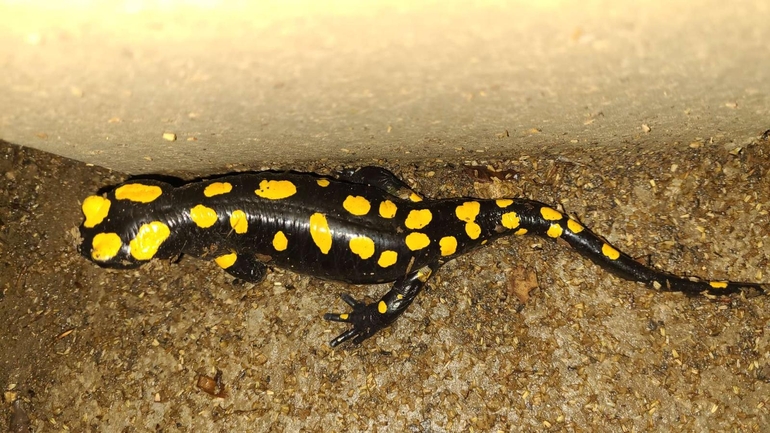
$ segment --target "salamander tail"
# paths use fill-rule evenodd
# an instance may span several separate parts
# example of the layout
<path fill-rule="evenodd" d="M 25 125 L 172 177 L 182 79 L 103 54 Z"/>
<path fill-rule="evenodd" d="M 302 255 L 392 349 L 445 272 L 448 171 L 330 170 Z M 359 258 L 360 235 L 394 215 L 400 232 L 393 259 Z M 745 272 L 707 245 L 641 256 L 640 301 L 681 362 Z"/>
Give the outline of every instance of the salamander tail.
<path fill-rule="evenodd" d="M 640 262 L 623 252 L 595 233 L 575 220 L 544 204 L 532 200 L 516 199 L 504 211 L 516 213 L 518 218 L 517 230 L 526 229 L 527 233 L 535 234 L 548 238 L 564 240 L 574 249 L 603 268 L 625 279 L 646 283 L 656 290 L 678 292 L 694 295 L 723 295 L 741 292 L 747 296 L 770 295 L 770 284 L 737 282 L 717 280 L 708 280 L 692 277 L 681 277 L 655 269 Z"/>

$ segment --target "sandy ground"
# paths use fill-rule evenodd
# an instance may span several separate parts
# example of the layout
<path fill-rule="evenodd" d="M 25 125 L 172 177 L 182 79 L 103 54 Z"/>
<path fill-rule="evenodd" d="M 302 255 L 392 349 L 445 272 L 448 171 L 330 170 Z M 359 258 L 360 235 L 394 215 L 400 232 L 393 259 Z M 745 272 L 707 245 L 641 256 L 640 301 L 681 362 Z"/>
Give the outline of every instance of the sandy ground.
<path fill-rule="evenodd" d="M 423 432 L 486 431 L 768 431 L 770 427 L 770 299 L 734 297 L 714 300 L 659 293 L 609 275 L 560 245 L 534 237 L 498 242 L 446 265 L 400 321 L 364 344 L 331 349 L 326 343 L 343 328 L 320 319 L 324 312 L 342 310 L 341 292 L 377 298 L 387 287 L 356 287 L 275 270 L 259 285 L 239 283 L 208 262 L 187 258 L 178 263 L 156 262 L 132 272 L 100 269 L 76 254 L 76 229 L 81 221 L 79 199 L 124 179 L 124 175 L 0 142 L 0 318 L 0 383 L 5 393 L 0 415 L 0 431 L 200 432 L 205 431 L 400 431 Z M 507 160 L 485 160 L 483 153 L 468 153 L 455 160 L 415 162 L 381 161 L 420 191 L 431 197 L 463 195 L 490 197 L 521 195 L 558 205 L 633 255 L 670 271 L 718 279 L 769 281 L 770 243 L 770 141 L 738 143 L 720 136 L 691 143 L 668 143 L 656 149 L 587 148 L 559 154 L 515 154 Z M 222 396 L 211 395 L 197 385 L 202 376 L 214 377 L 221 370 Z M 538 283 L 525 302 L 513 282 L 535 276 Z M 319 164 L 289 168 L 327 172 L 340 167 Z M 503 181 L 492 179 L 487 166 L 502 172 Z"/>

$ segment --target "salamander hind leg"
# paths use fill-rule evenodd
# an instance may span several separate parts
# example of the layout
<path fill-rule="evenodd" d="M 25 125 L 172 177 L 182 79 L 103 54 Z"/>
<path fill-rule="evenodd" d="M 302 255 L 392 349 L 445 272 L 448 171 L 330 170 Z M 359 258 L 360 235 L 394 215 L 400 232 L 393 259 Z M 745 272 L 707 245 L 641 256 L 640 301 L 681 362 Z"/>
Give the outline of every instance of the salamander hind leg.
<path fill-rule="evenodd" d="M 352 307 L 353 311 L 349 313 L 328 313 L 323 316 L 325 320 L 351 324 L 351 328 L 339 335 L 330 342 L 331 347 L 335 347 L 344 342 L 352 339 L 353 344 L 358 344 L 391 324 L 406 311 L 407 307 L 411 304 L 432 274 L 437 269 L 439 265 L 431 265 L 411 273 L 397 280 L 391 289 L 379 301 L 367 304 L 358 301 L 348 294 L 341 295 L 342 300 Z"/>
<path fill-rule="evenodd" d="M 340 178 L 352 182 L 366 184 L 380 189 L 392 195 L 402 199 L 417 202 L 422 201 L 422 196 L 418 194 L 392 172 L 383 168 L 375 166 L 367 166 L 356 169 L 348 169 L 340 173 Z"/>
<path fill-rule="evenodd" d="M 260 261 L 252 254 L 239 254 L 234 252 L 217 256 L 214 260 L 217 264 L 232 276 L 252 283 L 258 283 L 264 279 L 266 273 L 267 267 L 264 263 Z"/>

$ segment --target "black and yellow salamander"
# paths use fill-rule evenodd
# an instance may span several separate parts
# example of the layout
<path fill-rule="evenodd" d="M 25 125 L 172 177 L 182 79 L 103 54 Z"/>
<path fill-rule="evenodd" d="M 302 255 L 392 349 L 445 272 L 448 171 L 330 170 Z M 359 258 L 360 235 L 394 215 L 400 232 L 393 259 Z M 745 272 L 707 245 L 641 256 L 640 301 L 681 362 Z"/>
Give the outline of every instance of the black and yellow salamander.
<path fill-rule="evenodd" d="M 134 268 L 154 258 L 171 258 L 183 254 L 212 259 L 234 277 L 256 283 L 264 277 L 268 264 L 312 276 L 356 284 L 395 283 L 381 299 L 367 305 L 346 294 L 341 297 L 353 309 L 348 313 L 324 315 L 325 320 L 349 323 L 349 329 L 331 341 L 332 347 L 349 340 L 359 343 L 395 321 L 413 301 L 427 281 L 444 263 L 502 236 L 533 234 L 552 239 L 561 239 L 584 256 L 625 279 L 644 282 L 658 290 L 713 295 L 744 292 L 748 295 L 769 294 L 770 284 L 712 281 L 674 276 L 641 264 L 572 218 L 540 202 L 520 198 L 490 199 L 460 198 L 425 200 L 389 171 L 374 166 L 343 172 L 336 178 L 296 172 L 265 172 L 243 173 L 174 187 L 164 182 L 146 180 L 125 182 L 107 194 L 87 197 L 81 204 L 85 219 L 79 231 L 83 239 L 79 252 L 102 267 Z"/>

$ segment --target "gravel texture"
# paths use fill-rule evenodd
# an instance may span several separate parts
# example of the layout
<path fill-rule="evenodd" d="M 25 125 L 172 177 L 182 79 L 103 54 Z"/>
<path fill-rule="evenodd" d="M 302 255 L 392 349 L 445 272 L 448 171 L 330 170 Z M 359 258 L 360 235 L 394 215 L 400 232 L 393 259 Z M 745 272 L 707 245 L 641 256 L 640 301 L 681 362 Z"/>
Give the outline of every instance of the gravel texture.
<path fill-rule="evenodd" d="M 238 283 L 209 262 L 184 257 L 179 263 L 157 261 L 136 270 L 115 271 L 98 268 L 75 253 L 80 199 L 125 178 L 122 174 L 0 142 L 0 315 L 6 324 L 0 330 L 0 383 L 5 393 L 0 412 L 0 430 L 140 432 L 261 431 L 409 431 L 413 432 L 506 431 L 768 431 L 770 427 L 770 299 L 732 297 L 713 300 L 659 292 L 613 277 L 558 243 L 531 237 L 499 241 L 444 266 L 401 320 L 364 344 L 331 349 L 326 343 L 344 327 L 320 319 L 324 312 L 344 309 L 339 293 L 377 298 L 386 286 L 358 287 L 273 270 L 261 284 Z M 359 164 L 382 163 L 430 198 L 462 195 L 486 197 L 527 196 L 558 206 L 634 256 L 671 271 L 716 279 L 770 281 L 770 141 L 736 142 L 721 136 L 652 148 L 610 149 L 598 147 L 553 154 L 512 154 L 508 160 L 486 160 L 483 153 L 467 152 L 454 159 L 414 162 L 365 160 Z M 341 167 L 322 162 L 311 165 L 279 167 L 328 173 Z"/>

